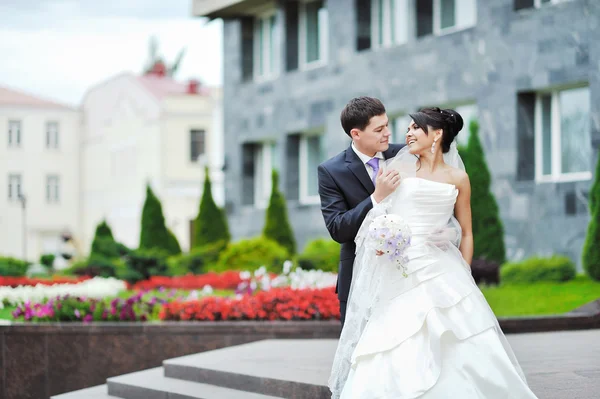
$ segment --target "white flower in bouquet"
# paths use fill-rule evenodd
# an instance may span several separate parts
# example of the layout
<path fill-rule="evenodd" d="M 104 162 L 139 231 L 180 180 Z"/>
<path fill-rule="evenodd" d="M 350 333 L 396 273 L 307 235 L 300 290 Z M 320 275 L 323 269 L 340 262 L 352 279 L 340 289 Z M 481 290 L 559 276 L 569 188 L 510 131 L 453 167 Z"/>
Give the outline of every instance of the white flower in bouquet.
<path fill-rule="evenodd" d="M 365 245 L 367 248 L 374 249 L 378 255 L 384 256 L 397 265 L 399 269 L 402 269 L 403 275 L 407 278 L 406 268 L 405 266 L 408 261 L 405 255 L 406 249 L 410 246 L 412 234 L 408 225 L 401 216 L 393 215 L 382 215 L 375 218 L 369 227 L 369 231 Z"/>

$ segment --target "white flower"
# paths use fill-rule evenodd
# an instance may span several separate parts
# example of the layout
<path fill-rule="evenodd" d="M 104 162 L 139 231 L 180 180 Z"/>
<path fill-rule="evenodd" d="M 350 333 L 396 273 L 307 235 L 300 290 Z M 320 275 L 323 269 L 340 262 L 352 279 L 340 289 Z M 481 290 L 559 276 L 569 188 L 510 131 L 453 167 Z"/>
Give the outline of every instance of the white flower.
<path fill-rule="evenodd" d="M 292 266 L 293 268 L 293 264 L 290 260 L 286 260 L 283 265 L 283 274 L 287 275 L 288 274 L 290 273 Z"/>
<path fill-rule="evenodd" d="M 27 301 L 36 302 L 40 302 L 46 299 L 66 295 L 82 297 L 99 299 L 116 295 L 127 288 L 126 283 L 120 280 L 113 278 L 96 277 L 76 284 L 62 284 L 48 285 L 38 284 L 35 286 L 20 286 L 13 288 L 4 286 L 0 288 L 0 302 L 7 303 L 14 306 L 19 305 Z"/>
<path fill-rule="evenodd" d="M 252 276 L 252 274 L 248 271 L 241 271 L 239 275 L 241 280 L 249 280 Z"/>
<path fill-rule="evenodd" d="M 261 267 L 257 269 L 254 273 L 254 276 L 258 278 L 266 274 L 266 270 L 267 271 L 265 266 L 261 266 Z"/>
<path fill-rule="evenodd" d="M 211 285 L 205 285 L 202 290 L 202 294 L 205 295 L 212 295 L 214 291 Z"/>

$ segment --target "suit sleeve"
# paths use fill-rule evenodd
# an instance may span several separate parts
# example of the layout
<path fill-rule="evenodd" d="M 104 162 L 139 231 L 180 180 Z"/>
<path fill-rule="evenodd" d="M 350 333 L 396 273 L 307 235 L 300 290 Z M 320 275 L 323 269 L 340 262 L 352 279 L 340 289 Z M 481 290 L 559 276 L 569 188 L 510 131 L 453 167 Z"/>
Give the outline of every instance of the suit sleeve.
<path fill-rule="evenodd" d="M 327 228 L 332 238 L 339 243 L 350 242 L 354 240 L 363 221 L 367 214 L 373 207 L 373 202 L 370 196 L 358 204 L 355 208 L 349 209 L 346 202 L 337 185 L 326 168 L 321 165 L 318 168 L 319 193 L 321 201 L 321 209 L 325 222 Z"/>

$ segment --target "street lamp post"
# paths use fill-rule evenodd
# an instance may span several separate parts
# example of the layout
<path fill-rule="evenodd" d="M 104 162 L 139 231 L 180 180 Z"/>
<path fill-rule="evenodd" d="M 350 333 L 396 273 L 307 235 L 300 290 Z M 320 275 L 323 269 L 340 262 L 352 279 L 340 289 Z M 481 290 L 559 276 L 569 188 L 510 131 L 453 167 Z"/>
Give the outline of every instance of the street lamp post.
<path fill-rule="evenodd" d="M 19 194 L 19 199 L 21 203 L 22 209 L 22 249 L 23 253 L 22 258 L 25 262 L 27 259 L 27 245 L 26 222 L 26 198 L 23 194 Z"/>

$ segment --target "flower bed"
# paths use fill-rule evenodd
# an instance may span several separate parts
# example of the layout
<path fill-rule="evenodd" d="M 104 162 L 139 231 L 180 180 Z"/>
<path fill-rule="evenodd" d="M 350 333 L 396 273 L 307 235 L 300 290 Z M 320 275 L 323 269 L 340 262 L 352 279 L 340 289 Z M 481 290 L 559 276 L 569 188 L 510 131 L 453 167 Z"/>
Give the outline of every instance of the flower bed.
<path fill-rule="evenodd" d="M 202 321 L 241 320 L 319 320 L 340 319 L 338 299 L 333 289 L 311 289 L 295 290 L 288 288 L 275 288 L 268 291 L 263 291 L 251 296 L 247 295 L 234 298 L 222 298 L 210 297 L 194 301 L 175 301 L 163 305 L 162 309 L 159 314 L 159 319 L 170 321 L 193 320 Z"/>
<path fill-rule="evenodd" d="M 35 286 L 0 287 L 0 306 L 12 306 L 19 305 L 26 302 L 41 302 L 49 298 L 61 297 L 66 295 L 100 299 L 116 295 L 127 288 L 126 283 L 118 279 L 97 277 L 91 279 L 87 278 L 78 283 L 57 283 L 53 285 L 49 285 L 39 284 Z"/>
<path fill-rule="evenodd" d="M 167 301 L 154 296 L 150 298 L 144 298 L 144 293 L 140 292 L 126 299 L 117 298 L 110 301 L 93 298 L 65 296 L 61 296 L 49 299 L 45 302 L 32 304 L 28 301 L 17 307 L 13 313 L 13 319 L 37 322 L 60 321 L 81 321 L 85 322 L 98 321 L 145 321 L 156 317 L 160 306 Z"/>
<path fill-rule="evenodd" d="M 28 286 L 45 285 L 50 286 L 60 284 L 76 284 L 90 279 L 92 277 L 68 277 L 54 276 L 50 278 L 39 278 L 17 277 L 10 277 L 0 276 L 0 287 L 10 287 L 15 288 L 21 286 Z"/>
<path fill-rule="evenodd" d="M 154 276 L 147 280 L 141 281 L 130 287 L 135 290 L 146 290 L 162 288 L 177 289 L 185 289 L 190 290 L 197 289 L 201 289 L 208 285 L 215 289 L 235 289 L 242 281 L 239 271 L 229 271 L 221 273 L 208 273 L 200 275 L 191 275 L 172 277 Z"/>

